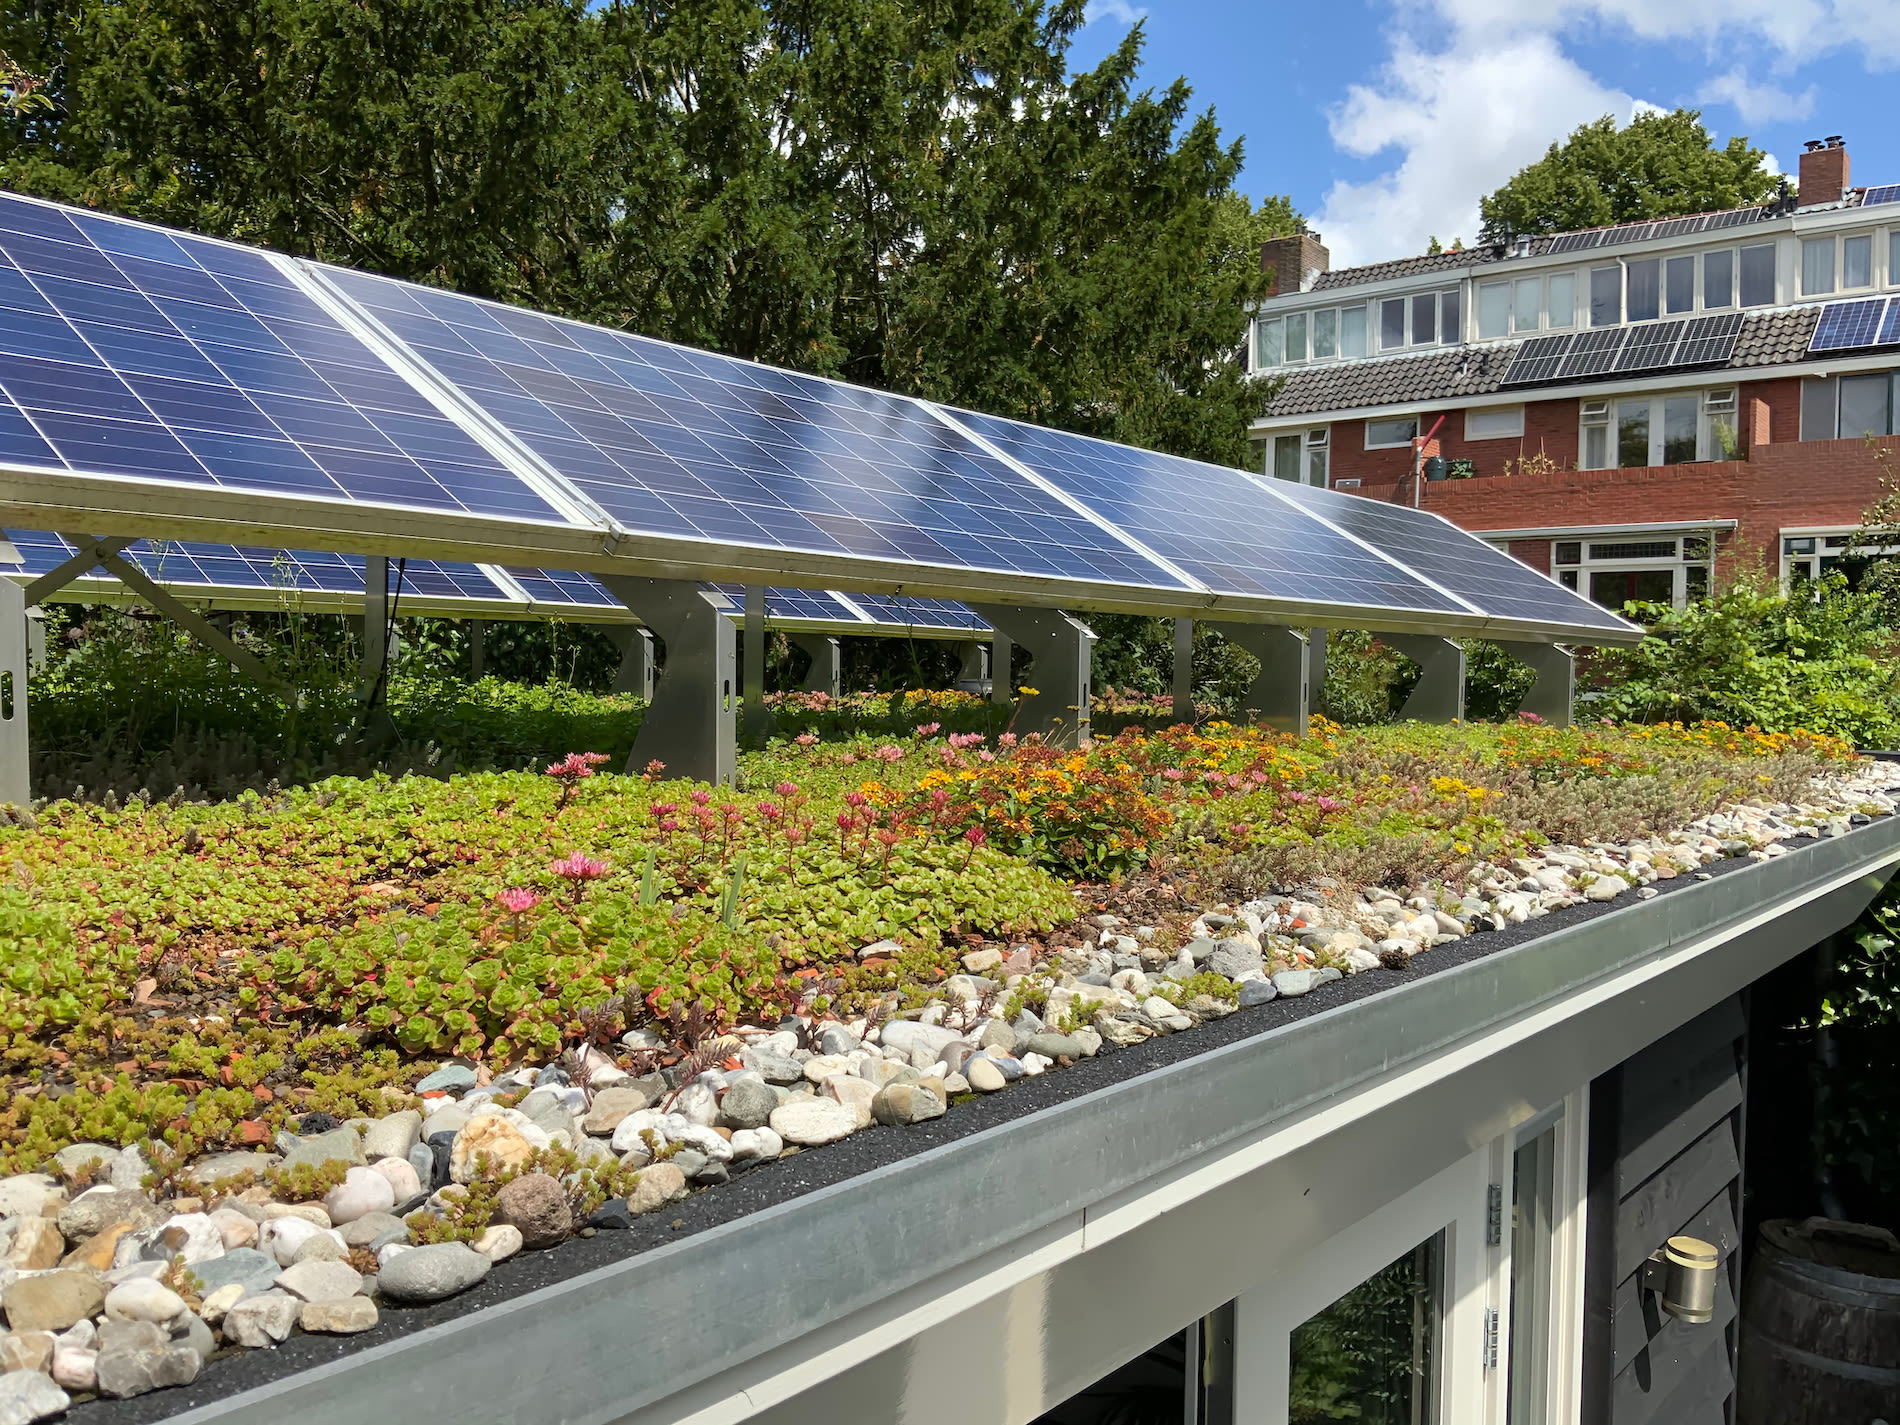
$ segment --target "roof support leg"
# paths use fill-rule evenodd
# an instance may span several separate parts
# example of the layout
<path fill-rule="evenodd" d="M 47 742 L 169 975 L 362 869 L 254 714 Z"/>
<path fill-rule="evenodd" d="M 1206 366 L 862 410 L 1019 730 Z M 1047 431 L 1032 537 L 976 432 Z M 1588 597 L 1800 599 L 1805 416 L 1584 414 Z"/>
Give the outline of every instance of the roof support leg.
<path fill-rule="evenodd" d="M 835 699 L 841 695 L 842 658 L 840 639 L 815 633 L 789 633 L 788 638 L 792 645 L 807 653 L 811 660 L 811 665 L 802 686 L 804 691 L 824 693 Z"/>
<path fill-rule="evenodd" d="M 0 580 L 0 802 L 26 807 L 31 799 L 28 723 L 28 621 L 22 588 L 9 580 Z"/>
<path fill-rule="evenodd" d="M 765 704 L 765 586 L 749 585 L 745 589 L 744 614 L 744 663 L 743 708 L 744 730 L 749 740 L 762 743 L 777 727 Z"/>
<path fill-rule="evenodd" d="M 1559 726 L 1571 726 L 1574 722 L 1575 684 L 1575 655 L 1569 650 L 1554 644 L 1526 642 L 1500 642 L 1499 646 L 1510 656 L 1532 668 L 1537 674 L 1536 680 L 1521 702 L 1518 711 L 1532 714 L 1544 721 Z"/>
<path fill-rule="evenodd" d="M 620 631 L 622 655 L 611 689 L 615 693 L 630 693 L 651 704 L 655 694 L 657 667 L 652 633 L 644 627 L 630 626 Z"/>
<path fill-rule="evenodd" d="M 1400 717 L 1405 720 L 1445 723 L 1463 721 L 1465 704 L 1465 656 L 1462 647 L 1451 640 L 1431 635 L 1406 635 L 1381 633 L 1380 640 L 1420 664 L 1424 673 L 1401 710 Z"/>
<path fill-rule="evenodd" d="M 1315 627 L 1307 629 L 1309 698 L 1310 710 L 1318 712 L 1324 701 L 1324 697 L 1327 651 L 1327 629 Z M 1306 729 L 1302 728 L 1300 733 L 1304 735 Z"/>
<path fill-rule="evenodd" d="M 988 690 L 985 686 L 992 678 L 990 663 L 991 646 L 979 640 L 968 640 L 958 644 L 959 668 L 955 683 L 959 690 L 980 694 Z"/>
<path fill-rule="evenodd" d="M 990 700 L 992 704 L 1008 706 L 1015 696 L 1012 681 L 1013 645 L 1009 635 L 996 627 L 993 631 L 990 662 L 991 676 Z"/>
<path fill-rule="evenodd" d="M 1277 731 L 1299 736 L 1306 733 L 1311 706 L 1311 647 L 1306 636 L 1299 630 L 1275 625 L 1222 623 L 1216 626 L 1223 635 L 1254 656 L 1259 661 L 1259 671 L 1243 697 L 1242 711 Z"/>
<path fill-rule="evenodd" d="M 468 627 L 470 650 L 471 681 L 479 681 L 483 678 L 485 669 L 485 622 L 479 619 L 468 620 Z"/>
<path fill-rule="evenodd" d="M 1060 610 L 996 605 L 971 605 L 987 622 L 1030 650 L 1036 691 L 1025 695 L 1018 705 L 1013 728 L 1018 734 L 1040 733 L 1048 741 L 1067 746 L 1087 747 L 1090 735 L 1091 654 L 1096 635 L 1085 624 Z"/>
<path fill-rule="evenodd" d="M 1196 720 L 1193 702 L 1193 642 L 1195 622 L 1192 618 L 1183 617 L 1173 620 L 1172 717 L 1176 724 L 1191 724 Z"/>
<path fill-rule="evenodd" d="M 601 575 L 599 581 L 650 628 L 665 645 L 666 663 L 630 754 L 627 769 L 631 773 L 656 760 L 664 764 L 666 776 L 730 785 L 736 766 L 734 659 L 735 632 L 732 623 L 694 582 Z"/>
<path fill-rule="evenodd" d="M 370 556 L 366 558 L 363 625 L 363 648 L 361 677 L 365 698 L 372 697 L 386 666 L 388 655 L 388 560 L 386 556 Z"/>

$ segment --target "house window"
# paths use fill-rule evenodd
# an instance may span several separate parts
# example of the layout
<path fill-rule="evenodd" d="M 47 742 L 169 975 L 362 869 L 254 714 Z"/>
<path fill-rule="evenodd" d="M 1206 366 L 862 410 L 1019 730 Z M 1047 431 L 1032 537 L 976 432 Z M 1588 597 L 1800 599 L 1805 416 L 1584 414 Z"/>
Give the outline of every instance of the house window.
<path fill-rule="evenodd" d="M 1311 339 L 1313 359 L 1331 358 L 1338 354 L 1337 333 L 1337 310 L 1328 309 L 1312 313 Z"/>
<path fill-rule="evenodd" d="M 1576 292 L 1576 278 L 1574 273 L 1562 273 L 1551 276 L 1549 280 L 1549 298 L 1548 325 L 1552 328 L 1561 329 L 1573 327 L 1575 320 Z"/>
<path fill-rule="evenodd" d="M 1656 319 L 1660 311 L 1660 259 L 1649 259 L 1627 263 L 1627 320 L 1634 322 Z"/>
<path fill-rule="evenodd" d="M 1781 580 L 1784 587 L 1802 583 L 1812 583 L 1830 575 L 1839 574 L 1846 580 L 1850 589 L 1859 589 L 1870 568 L 1900 555 L 1900 545 L 1861 543 L 1859 531 L 1843 528 L 1831 531 L 1812 531 L 1782 538 Z"/>
<path fill-rule="evenodd" d="M 1873 286 L 1872 267 L 1872 235 L 1860 235 L 1845 238 L 1842 243 L 1842 287 L 1846 290 L 1862 289 Z"/>
<path fill-rule="evenodd" d="M 1631 601 L 1657 603 L 1682 607 L 1690 600 L 1707 596 L 1713 550 L 1709 536 L 1701 535 L 1680 538 L 1609 531 L 1589 539 L 1552 542 L 1552 569 L 1559 582 L 1588 596 L 1605 607 L 1619 609 Z"/>
<path fill-rule="evenodd" d="M 1609 403 L 1606 399 L 1581 402 L 1581 464 L 1584 469 L 1603 469 L 1609 466 L 1608 449 Z"/>
<path fill-rule="evenodd" d="M 1747 307 L 1773 304 L 1776 296 L 1775 244 L 1769 243 L 1740 249 L 1740 305 Z"/>
<path fill-rule="evenodd" d="M 1465 437 L 1468 441 L 1505 438 L 1521 438 L 1524 432 L 1524 409 L 1521 405 L 1512 407 L 1471 409 L 1466 412 Z"/>
<path fill-rule="evenodd" d="M 1324 489 L 1329 483 L 1329 446 L 1330 426 L 1310 429 L 1306 435 L 1306 481 L 1310 485 Z"/>
<path fill-rule="evenodd" d="M 1285 360 L 1290 363 L 1306 361 L 1308 355 L 1307 346 L 1308 317 L 1306 313 L 1296 313 L 1286 316 L 1286 339 Z"/>
<path fill-rule="evenodd" d="M 1551 1324 L 1559 1215 L 1556 1175 L 1558 1128 L 1553 1126 L 1515 1148 L 1512 1167 L 1511 1256 L 1509 1281 L 1510 1349 L 1507 1365 L 1507 1425 L 1537 1425 L 1549 1418 L 1550 1369 L 1554 1355 Z"/>
<path fill-rule="evenodd" d="M 1340 354 L 1345 359 L 1362 358 L 1367 354 L 1366 331 L 1367 327 L 1365 306 L 1343 308 L 1340 313 Z"/>
<path fill-rule="evenodd" d="M 1803 240 L 1801 247 L 1802 266 L 1801 281 L 1801 295 L 1822 295 L 1835 292 L 1835 238 L 1831 237 Z"/>
<path fill-rule="evenodd" d="M 1461 293 L 1457 288 L 1440 293 L 1440 340 L 1447 344 L 1463 341 L 1461 307 Z"/>
<path fill-rule="evenodd" d="M 1895 434 L 1900 422 L 1900 372 L 1877 372 L 1830 378 L 1803 379 L 1800 439 L 1810 441 Z"/>
<path fill-rule="evenodd" d="M 1256 319 L 1254 326 L 1254 370 L 1259 371 L 1290 363 L 1366 356 L 1366 314 L 1364 306 L 1342 308 L 1329 308 Z"/>
<path fill-rule="evenodd" d="M 1507 282 L 1486 283 L 1479 288 L 1478 333 L 1481 340 L 1502 337 L 1507 334 L 1511 304 L 1511 287 Z"/>
<path fill-rule="evenodd" d="M 1404 298 L 1393 298 L 1381 302 L 1381 350 L 1390 350 L 1403 347 L 1406 343 L 1406 302 Z"/>
<path fill-rule="evenodd" d="M 1696 261 L 1693 255 L 1670 259 L 1665 266 L 1665 309 L 1670 314 L 1689 312 L 1694 309 L 1695 297 L 1695 271 Z"/>
<path fill-rule="evenodd" d="M 1298 433 L 1276 435 L 1273 442 L 1273 460 L 1271 472 L 1274 478 L 1297 483 L 1300 477 L 1302 438 Z"/>
<path fill-rule="evenodd" d="M 1439 1233 L 1412 1249 L 1294 1329 L 1288 1339 L 1288 1396 L 1282 1418 L 1299 1421 L 1349 1415 L 1380 1425 L 1435 1425 L 1439 1418 L 1444 1290 L 1445 1234 Z"/>
<path fill-rule="evenodd" d="M 1704 253 L 1702 260 L 1703 275 L 1702 290 L 1702 304 L 1705 309 L 1726 308 L 1734 304 L 1734 254 L 1731 249 Z"/>
<path fill-rule="evenodd" d="M 1513 285 L 1512 300 L 1512 328 L 1514 332 L 1534 332 L 1539 329 L 1542 301 L 1542 279 L 1534 277 L 1518 279 Z"/>
<path fill-rule="evenodd" d="M 1437 314 L 1437 295 L 1429 293 L 1413 296 L 1412 309 L 1411 345 L 1435 344 L 1437 340 L 1436 318 Z"/>
<path fill-rule="evenodd" d="M 1274 478 L 1296 483 L 1303 482 L 1324 488 L 1328 482 L 1330 427 L 1317 427 L 1305 431 L 1279 434 L 1273 438 L 1271 474 Z"/>
<path fill-rule="evenodd" d="M 1900 228 L 1896 228 L 1889 233 L 1889 255 L 1886 276 L 1888 286 L 1900 286 Z"/>
<path fill-rule="evenodd" d="M 1412 440 L 1417 437 L 1419 428 L 1418 417 L 1409 417 L 1379 420 L 1367 420 L 1365 427 L 1365 450 L 1398 448 L 1408 448 Z"/>
<path fill-rule="evenodd" d="M 1255 369 L 1260 370 L 1275 367 L 1282 363 L 1284 348 L 1284 321 L 1277 317 L 1255 321 Z"/>
<path fill-rule="evenodd" d="M 1585 401 L 1580 406 L 1580 469 L 1650 467 L 1739 458 L 1735 388 L 1725 388 L 1701 394 L 1681 393 L 1636 396 L 1614 401 Z"/>
<path fill-rule="evenodd" d="M 1735 460 L 1741 458 L 1742 453 L 1737 416 L 1737 392 L 1732 388 L 1705 392 L 1703 398 L 1704 431 L 1702 435 L 1705 458 L 1711 460 Z"/>
<path fill-rule="evenodd" d="M 1590 292 L 1590 323 L 1593 328 L 1618 325 L 1623 320 L 1621 303 L 1623 282 L 1622 270 L 1616 267 L 1592 269 Z"/>

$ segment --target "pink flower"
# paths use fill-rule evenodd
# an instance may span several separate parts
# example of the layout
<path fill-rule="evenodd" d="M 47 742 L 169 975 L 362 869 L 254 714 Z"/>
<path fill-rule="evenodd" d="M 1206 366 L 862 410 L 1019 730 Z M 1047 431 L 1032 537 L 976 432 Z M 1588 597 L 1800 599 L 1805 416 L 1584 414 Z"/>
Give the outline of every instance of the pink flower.
<path fill-rule="evenodd" d="M 1517 715 L 1520 721 L 1533 724 L 1542 724 L 1545 720 L 1540 716 L 1532 712 L 1524 711 L 1520 711 Z"/>
<path fill-rule="evenodd" d="M 661 831 L 669 834 L 678 829 L 679 823 L 676 819 L 668 817 L 661 819 L 658 825 Z"/>
<path fill-rule="evenodd" d="M 1007 748 L 1012 748 L 1018 745 L 1018 738 L 1016 734 L 1010 733 L 1004 733 L 999 736 L 997 740 L 1000 746 Z"/>
<path fill-rule="evenodd" d="M 963 833 L 963 837 L 973 848 L 983 846 L 987 840 L 987 834 L 981 827 L 971 826 Z"/>
<path fill-rule="evenodd" d="M 802 747 L 809 747 L 815 745 L 819 740 L 816 735 L 806 732 L 798 735 L 794 740 L 796 744 Z"/>
<path fill-rule="evenodd" d="M 500 892 L 497 898 L 504 909 L 517 916 L 532 909 L 540 903 L 541 898 L 539 894 L 527 888 L 509 888 Z"/>
<path fill-rule="evenodd" d="M 653 803 L 650 809 L 651 813 L 658 817 L 672 816 L 679 809 L 676 803 L 669 802 Z"/>
<path fill-rule="evenodd" d="M 977 753 L 978 761 L 985 763 L 993 763 L 996 759 L 994 754 L 987 750 L 982 750 Z"/>
<path fill-rule="evenodd" d="M 971 733 L 951 734 L 946 741 L 950 747 L 961 749 L 977 746 L 986 740 L 983 734 Z"/>
<path fill-rule="evenodd" d="M 777 820 L 782 814 L 782 808 L 776 804 L 768 801 L 759 803 L 758 808 L 760 815 L 768 820 Z"/>
<path fill-rule="evenodd" d="M 775 784 L 774 790 L 779 796 L 788 798 L 798 793 L 798 785 L 788 780 Z"/>
<path fill-rule="evenodd" d="M 889 764 L 902 760 L 904 753 L 902 749 L 895 745 L 887 744 L 876 749 L 872 755 L 879 760 Z"/>
<path fill-rule="evenodd" d="M 1316 805 L 1322 813 L 1331 813 L 1345 810 L 1345 804 L 1330 797 L 1322 796 L 1316 800 Z"/>
<path fill-rule="evenodd" d="M 690 794 L 690 798 L 694 805 L 701 808 L 706 807 L 711 802 L 711 793 L 704 789 L 696 789 Z"/>
<path fill-rule="evenodd" d="M 853 790 L 846 793 L 844 799 L 847 805 L 854 808 L 860 808 L 866 805 L 868 799 L 863 792 Z"/>
<path fill-rule="evenodd" d="M 933 735 L 940 730 L 941 724 L 936 722 L 932 722 L 919 726 L 916 730 L 916 736 L 927 738 Z"/>
<path fill-rule="evenodd" d="M 1163 771 L 1161 775 L 1164 780 L 1171 782 L 1179 782 L 1185 779 L 1186 773 L 1180 768 L 1168 768 Z"/>
<path fill-rule="evenodd" d="M 587 857 L 583 852 L 575 851 L 565 858 L 552 862 L 549 868 L 552 873 L 574 883 L 577 888 L 588 882 L 604 877 L 608 870 L 606 863 Z"/>

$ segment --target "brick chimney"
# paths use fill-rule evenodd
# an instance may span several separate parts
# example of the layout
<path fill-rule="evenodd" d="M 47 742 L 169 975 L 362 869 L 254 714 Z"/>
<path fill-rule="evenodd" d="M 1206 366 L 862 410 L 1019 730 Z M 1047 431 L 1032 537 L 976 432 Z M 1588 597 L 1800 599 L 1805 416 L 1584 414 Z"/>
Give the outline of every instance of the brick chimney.
<path fill-rule="evenodd" d="M 1799 158 L 1798 181 L 1798 202 L 1800 206 L 1838 202 L 1850 184 L 1849 157 L 1841 136 L 1830 136 L 1824 140 L 1809 140 Z"/>
<path fill-rule="evenodd" d="M 1312 278 L 1329 270 L 1330 256 L 1319 235 L 1302 229 L 1292 236 L 1271 240 L 1262 245 L 1260 258 L 1261 270 L 1274 278 L 1270 295 L 1276 296 L 1302 291 L 1310 287 Z"/>

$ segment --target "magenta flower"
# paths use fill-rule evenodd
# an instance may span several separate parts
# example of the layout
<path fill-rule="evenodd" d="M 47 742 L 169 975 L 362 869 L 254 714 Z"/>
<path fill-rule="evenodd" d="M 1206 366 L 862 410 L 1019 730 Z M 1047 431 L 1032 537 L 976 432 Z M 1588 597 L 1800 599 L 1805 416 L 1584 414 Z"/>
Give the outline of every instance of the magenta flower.
<path fill-rule="evenodd" d="M 787 780 L 775 784 L 774 790 L 779 796 L 787 798 L 796 795 L 799 789 L 796 783 Z"/>
<path fill-rule="evenodd" d="M 796 744 L 802 747 L 809 747 L 815 745 L 819 740 L 816 735 L 806 732 L 798 735 L 794 740 Z"/>
<path fill-rule="evenodd" d="M 584 893 L 587 883 L 606 876 L 608 869 L 606 863 L 596 860 L 576 851 L 565 858 L 552 862 L 549 868 L 553 874 L 569 881 L 573 887 L 577 898 Z"/>
<path fill-rule="evenodd" d="M 963 838 L 973 847 L 981 847 L 987 840 L 987 833 L 979 826 L 970 826 L 963 834 Z"/>
<path fill-rule="evenodd" d="M 936 721 L 919 726 L 916 730 L 916 736 L 927 738 L 933 735 L 940 730 L 941 724 Z"/>
<path fill-rule="evenodd" d="M 902 749 L 895 745 L 887 744 L 876 749 L 872 755 L 879 760 L 892 765 L 897 761 L 902 760 L 904 753 Z"/>
<path fill-rule="evenodd" d="M 696 789 L 690 794 L 690 798 L 694 805 L 702 808 L 708 806 L 711 800 L 711 793 L 704 789 Z"/>
<path fill-rule="evenodd" d="M 999 736 L 997 740 L 1000 746 L 1007 748 L 1014 748 L 1018 743 L 1018 738 L 1016 734 L 1010 733 L 1004 733 Z"/>
<path fill-rule="evenodd" d="M 540 903 L 541 898 L 539 894 L 527 888 L 509 888 L 500 892 L 497 898 L 504 909 L 515 915 L 519 915 L 531 910 Z"/>

